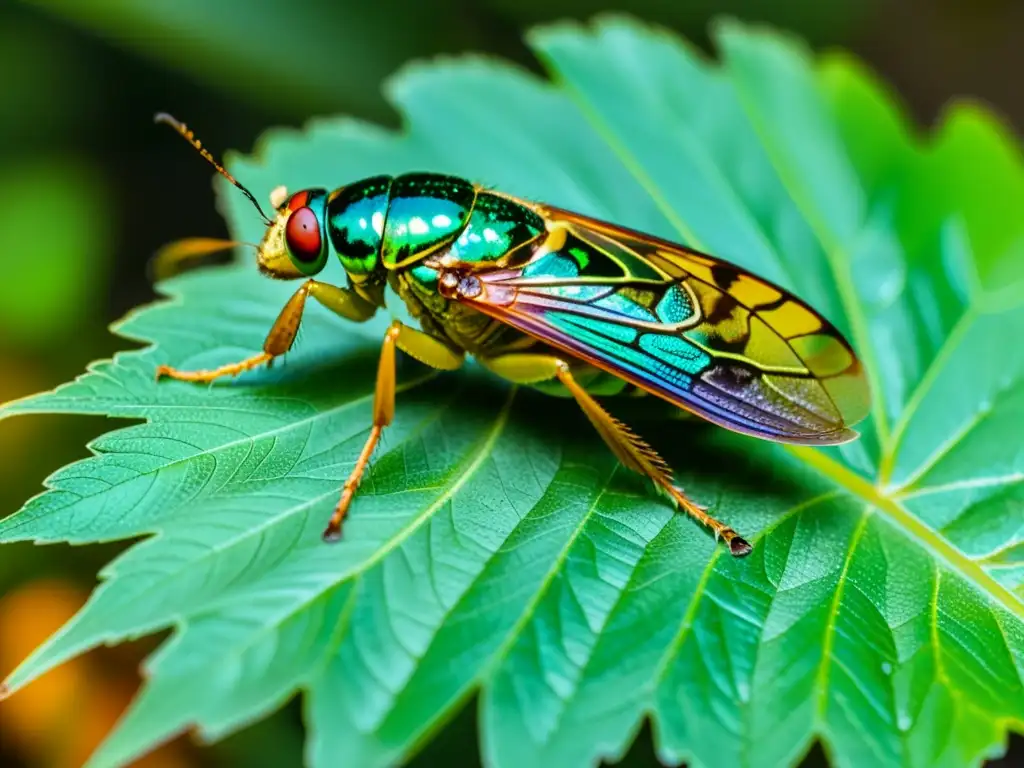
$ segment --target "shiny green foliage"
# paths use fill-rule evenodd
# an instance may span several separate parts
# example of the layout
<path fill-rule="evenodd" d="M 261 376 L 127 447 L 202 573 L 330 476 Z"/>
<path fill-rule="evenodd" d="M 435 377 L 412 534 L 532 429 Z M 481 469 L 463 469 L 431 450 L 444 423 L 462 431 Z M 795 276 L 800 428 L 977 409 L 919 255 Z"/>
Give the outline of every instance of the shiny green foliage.
<path fill-rule="evenodd" d="M 0 539 L 85 543 L 153 534 L 113 561 L 83 611 L 8 678 L 14 689 L 86 649 L 173 627 L 173 635 L 151 659 L 143 692 L 93 764 L 119 765 L 192 723 L 213 740 L 259 717 L 297 693 L 304 695 L 311 765 L 388 765 L 415 750 L 478 692 L 482 750 L 487 764 L 582 766 L 624 752 L 645 715 L 653 717 L 660 757 L 699 766 L 792 765 L 818 738 L 840 765 L 962 766 L 1002 751 L 1008 730 L 1024 727 L 1024 458 L 1019 442 L 1024 411 L 1024 290 L 1020 256 L 1024 175 L 1018 148 L 984 111 L 958 106 L 925 144 L 914 140 L 890 97 L 852 62 L 835 57 L 815 64 L 798 44 L 733 24 L 715 31 L 722 65 L 707 63 L 676 39 L 626 22 L 610 20 L 593 29 L 548 28 L 529 37 L 558 85 L 479 60 L 414 67 L 392 81 L 389 94 L 409 126 L 400 136 L 344 120 L 321 121 L 304 132 L 273 132 L 253 159 L 233 159 L 232 170 L 262 196 L 281 182 L 293 189 L 424 168 L 455 174 L 711 250 L 795 291 L 850 334 L 871 374 L 877 397 L 862 440 L 837 450 L 787 449 L 691 422 L 632 422 L 663 451 L 687 489 L 755 542 L 752 555 L 737 561 L 617 465 L 583 418 L 562 401 L 508 388 L 473 370 L 435 377 L 405 361 L 397 410 L 339 546 L 323 546 L 318 536 L 369 427 L 376 353 L 386 320 L 347 326 L 312 306 L 297 350 L 284 365 L 211 388 L 152 381 L 157 363 L 202 368 L 257 351 L 290 286 L 260 279 L 250 263 L 179 279 L 167 287 L 175 299 L 131 316 L 118 331 L 153 346 L 120 355 L 58 391 L 8 406 L 1 414 L 86 413 L 145 420 L 97 440 L 94 456 L 49 478 L 49 490 L 0 524 Z M 260 224 L 243 198 L 226 188 L 224 199 L 239 238 L 258 239 Z"/>

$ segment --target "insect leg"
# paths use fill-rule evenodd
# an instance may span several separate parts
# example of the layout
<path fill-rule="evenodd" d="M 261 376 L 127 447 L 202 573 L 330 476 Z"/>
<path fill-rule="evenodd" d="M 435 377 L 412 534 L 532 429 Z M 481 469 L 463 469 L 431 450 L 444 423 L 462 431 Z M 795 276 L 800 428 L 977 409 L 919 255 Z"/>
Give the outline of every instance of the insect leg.
<path fill-rule="evenodd" d="M 338 541 L 341 536 L 341 527 L 362 477 L 366 470 L 373 452 L 380 439 L 384 428 L 392 422 L 395 409 L 396 371 L 395 347 L 400 349 L 428 366 L 442 370 L 454 370 L 461 366 L 464 358 L 463 354 L 452 349 L 443 342 L 427 334 L 409 327 L 396 320 L 390 325 L 383 342 L 378 367 L 373 410 L 373 421 L 371 431 L 351 473 L 344 483 L 340 499 L 323 534 L 324 541 Z"/>
<path fill-rule="evenodd" d="M 574 378 L 567 363 L 555 357 L 535 354 L 510 354 L 480 361 L 484 366 L 508 380 L 524 384 L 532 384 L 557 378 L 575 399 L 597 431 L 624 466 L 649 478 L 669 495 L 681 509 L 725 541 L 733 555 L 742 556 L 751 552 L 751 545 L 731 528 L 717 520 L 689 498 L 674 484 L 670 467 L 656 451 L 627 426 L 610 415 Z"/>
<path fill-rule="evenodd" d="M 179 380 L 204 383 L 226 376 L 237 375 L 269 362 L 288 351 L 294 343 L 308 296 L 312 297 L 327 308 L 345 318 L 357 322 L 362 322 L 372 317 L 377 308 L 353 291 L 313 280 L 307 280 L 289 300 L 281 311 L 266 338 L 262 352 L 238 363 L 228 364 L 209 370 L 181 371 L 166 365 L 161 365 L 157 370 L 157 378 L 167 377 Z"/>

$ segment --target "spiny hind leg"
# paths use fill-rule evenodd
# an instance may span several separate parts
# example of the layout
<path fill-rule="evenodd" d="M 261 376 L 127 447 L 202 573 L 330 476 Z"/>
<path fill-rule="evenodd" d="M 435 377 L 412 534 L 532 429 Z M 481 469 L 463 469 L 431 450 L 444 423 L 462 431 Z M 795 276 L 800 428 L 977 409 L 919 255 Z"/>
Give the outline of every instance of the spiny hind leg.
<path fill-rule="evenodd" d="M 523 384 L 534 384 L 556 378 L 575 399 L 597 431 L 624 466 L 649 478 L 675 501 L 682 510 L 724 540 L 734 556 L 742 556 L 751 552 L 751 545 L 731 528 L 707 514 L 706 510 L 687 497 L 673 482 L 671 469 L 657 452 L 624 424 L 613 417 L 575 380 L 567 363 L 553 356 L 533 354 L 511 354 L 480 360 L 485 367 L 507 380 Z"/>
<path fill-rule="evenodd" d="M 158 379 L 166 377 L 183 381 L 206 383 L 227 376 L 233 376 L 271 362 L 291 349 L 297 335 L 306 303 L 307 297 L 311 296 L 324 306 L 342 317 L 357 322 L 367 321 L 375 313 L 376 307 L 351 290 L 308 279 L 289 300 L 279 314 L 265 340 L 262 352 L 242 361 L 206 370 L 182 371 L 166 365 L 159 366 L 156 373 Z"/>
<path fill-rule="evenodd" d="M 370 460 L 385 427 L 391 424 L 395 410 L 396 376 L 396 347 L 428 366 L 441 370 L 454 370 L 460 367 L 464 359 L 463 353 L 454 350 L 442 341 L 422 332 L 409 327 L 396 320 L 390 326 L 383 341 L 378 366 L 373 409 L 373 420 L 370 433 L 352 471 L 343 486 L 340 499 L 323 534 L 324 541 L 334 542 L 340 539 L 342 526 L 359 484 L 369 465 Z"/>

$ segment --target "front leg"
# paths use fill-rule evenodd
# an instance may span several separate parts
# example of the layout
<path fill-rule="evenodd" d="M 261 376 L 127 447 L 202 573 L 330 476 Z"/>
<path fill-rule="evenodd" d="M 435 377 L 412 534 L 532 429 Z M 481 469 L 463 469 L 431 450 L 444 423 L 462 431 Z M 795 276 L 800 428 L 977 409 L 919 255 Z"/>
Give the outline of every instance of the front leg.
<path fill-rule="evenodd" d="M 331 542 L 341 539 L 341 527 L 384 428 L 392 422 L 395 409 L 396 377 L 396 347 L 423 363 L 437 370 L 454 370 L 460 367 L 464 359 L 464 354 L 451 348 L 444 342 L 427 334 L 409 327 L 395 320 L 388 329 L 382 345 L 377 374 L 371 431 L 351 473 L 343 486 L 341 497 L 323 534 L 323 540 Z"/>
<path fill-rule="evenodd" d="M 321 304 L 342 317 L 357 322 L 364 322 L 373 316 L 377 308 L 354 291 L 309 279 L 296 292 L 284 306 L 265 339 L 262 352 L 240 362 L 224 365 L 216 369 L 189 371 L 181 371 L 166 365 L 159 366 L 156 373 L 158 379 L 166 377 L 184 381 L 206 383 L 225 376 L 234 376 L 267 363 L 289 351 L 295 341 L 305 307 L 307 297 L 311 296 Z"/>

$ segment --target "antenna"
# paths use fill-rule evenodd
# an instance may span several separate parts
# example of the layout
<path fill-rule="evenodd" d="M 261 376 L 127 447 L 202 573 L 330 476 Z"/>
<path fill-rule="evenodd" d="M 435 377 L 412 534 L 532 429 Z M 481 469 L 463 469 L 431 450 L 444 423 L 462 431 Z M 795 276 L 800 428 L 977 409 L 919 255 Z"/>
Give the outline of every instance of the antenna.
<path fill-rule="evenodd" d="M 166 124 L 170 126 L 187 141 L 225 178 L 232 184 L 243 192 L 257 210 L 267 225 L 273 224 L 272 220 L 265 214 L 255 197 L 249 190 L 228 173 L 222 165 L 216 161 L 212 155 L 195 136 L 193 132 L 183 123 L 166 113 L 157 113 L 154 118 L 154 122 Z"/>

